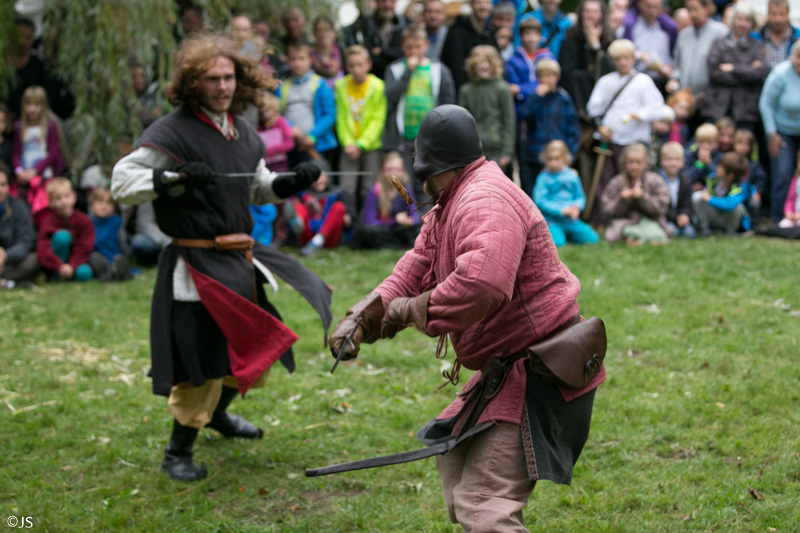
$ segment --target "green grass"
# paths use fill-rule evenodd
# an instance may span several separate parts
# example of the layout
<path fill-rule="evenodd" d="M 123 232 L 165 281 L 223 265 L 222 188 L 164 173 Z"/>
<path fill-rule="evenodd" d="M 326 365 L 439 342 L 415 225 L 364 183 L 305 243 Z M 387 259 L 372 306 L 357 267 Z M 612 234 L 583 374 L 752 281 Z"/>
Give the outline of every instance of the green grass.
<path fill-rule="evenodd" d="M 418 448 L 413 432 L 452 400 L 453 387 L 439 389 L 441 364 L 433 355 L 435 340 L 410 331 L 363 349 L 356 363 L 343 363 L 331 377 L 332 358 L 323 348 L 320 321 L 300 297 L 284 285 L 272 298 L 300 339 L 295 346 L 298 369 L 292 376 L 276 366 L 265 389 L 254 390 L 230 409 L 266 429 L 265 438 L 258 442 L 227 441 L 209 431 L 201 432 L 195 457 L 209 466 L 209 479 L 191 485 L 172 482 L 158 469 L 171 423 L 164 399 L 150 395 L 148 331 L 150 300 L 155 271 L 148 271 L 132 282 L 118 285 L 62 284 L 0 294 L 0 524 L 10 515 L 33 517 L 36 531 L 364 531 L 453 532 L 461 529 L 448 523 L 433 460 L 319 478 L 304 478 L 303 469 Z M 609 378 L 597 394 L 592 431 L 570 487 L 539 483 L 525 511 L 531 531 L 715 532 L 800 531 L 800 404 L 798 246 L 790 241 L 716 239 L 674 242 L 665 247 L 566 247 L 561 257 L 582 282 L 581 310 L 605 319 L 610 342 L 606 362 Z M 336 317 L 389 273 L 399 254 L 340 251 L 324 252 L 303 260 L 335 289 L 334 313 Z"/>

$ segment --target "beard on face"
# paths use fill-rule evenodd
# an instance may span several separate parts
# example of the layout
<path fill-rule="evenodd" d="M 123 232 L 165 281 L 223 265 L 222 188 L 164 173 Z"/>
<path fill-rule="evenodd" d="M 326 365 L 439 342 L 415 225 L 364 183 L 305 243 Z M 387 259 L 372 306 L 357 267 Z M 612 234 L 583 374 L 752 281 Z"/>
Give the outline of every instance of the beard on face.
<path fill-rule="evenodd" d="M 431 181 L 429 180 L 423 183 L 423 192 L 429 196 L 430 196 L 434 198 L 438 195 L 438 191 L 434 191 L 432 190 Z"/>

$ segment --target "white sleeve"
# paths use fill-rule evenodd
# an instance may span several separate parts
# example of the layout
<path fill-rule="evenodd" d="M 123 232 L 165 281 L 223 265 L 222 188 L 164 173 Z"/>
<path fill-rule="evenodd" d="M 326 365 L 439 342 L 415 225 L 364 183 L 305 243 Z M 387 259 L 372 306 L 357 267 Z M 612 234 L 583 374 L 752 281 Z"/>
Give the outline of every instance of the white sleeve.
<path fill-rule="evenodd" d="M 141 146 L 120 160 L 114 167 L 112 172 L 111 187 L 112 194 L 116 201 L 126 204 L 135 205 L 154 200 L 157 196 L 153 182 L 153 169 L 170 167 L 176 164 L 175 160 L 164 152 L 148 146 Z"/>
<path fill-rule="evenodd" d="M 638 113 L 641 121 L 648 122 L 667 119 L 664 113 L 664 109 L 665 103 L 662 95 L 650 77 L 644 74 L 638 76 L 636 81 L 638 86 L 640 101 L 642 106 Z"/>
<path fill-rule="evenodd" d="M 609 82 L 608 74 L 600 78 L 596 84 L 591 94 L 586 106 L 586 110 L 589 117 L 593 118 L 597 118 L 605 109 L 611 96 L 609 93 L 607 86 Z"/>
<path fill-rule="evenodd" d="M 279 202 L 283 200 L 276 195 L 272 188 L 272 183 L 278 176 L 278 174 L 267 169 L 264 159 L 262 158 L 258 163 L 255 173 L 256 175 L 252 182 L 251 191 L 251 203 L 258 205 L 264 205 Z"/>

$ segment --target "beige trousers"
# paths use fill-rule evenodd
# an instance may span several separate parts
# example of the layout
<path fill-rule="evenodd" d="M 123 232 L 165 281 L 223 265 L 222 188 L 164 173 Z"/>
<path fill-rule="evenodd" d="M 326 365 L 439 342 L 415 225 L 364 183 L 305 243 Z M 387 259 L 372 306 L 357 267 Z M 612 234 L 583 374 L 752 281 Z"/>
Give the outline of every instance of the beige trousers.
<path fill-rule="evenodd" d="M 202 387 L 193 387 L 188 381 L 177 384 L 171 388 L 168 405 L 173 416 L 181 425 L 199 429 L 203 428 L 210 421 L 219 402 L 223 386 L 234 388 L 238 388 L 237 380 L 232 376 L 207 380 Z M 267 369 L 249 388 L 259 388 L 265 385 L 271 369 Z"/>
<path fill-rule="evenodd" d="M 460 524 L 466 533 L 493 532 L 526 532 L 522 512 L 536 483 L 529 479 L 519 425 L 504 423 L 499 423 L 465 442 L 445 456 L 436 456 L 436 465 L 439 471 L 446 504 L 451 522 Z"/>

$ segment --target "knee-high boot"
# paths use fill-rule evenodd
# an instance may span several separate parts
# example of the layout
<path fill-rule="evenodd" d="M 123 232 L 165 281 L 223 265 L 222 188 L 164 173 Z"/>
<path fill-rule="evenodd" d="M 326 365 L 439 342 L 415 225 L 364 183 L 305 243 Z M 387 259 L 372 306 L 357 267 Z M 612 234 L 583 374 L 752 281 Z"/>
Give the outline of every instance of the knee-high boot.
<path fill-rule="evenodd" d="M 263 435 L 263 431 L 259 429 L 237 416 L 227 413 L 226 409 L 239 392 L 237 388 L 223 386 L 219 402 L 214 412 L 211 421 L 205 426 L 214 429 L 227 438 L 231 438 L 236 437 L 250 439 L 260 439 Z"/>
<path fill-rule="evenodd" d="M 165 451 L 164 458 L 161 466 L 163 470 L 167 472 L 173 480 L 188 481 L 198 480 L 206 477 L 207 471 L 204 462 L 199 468 L 192 458 L 193 456 L 192 447 L 198 433 L 198 429 L 180 425 L 177 420 L 174 420 L 170 441 Z"/>

